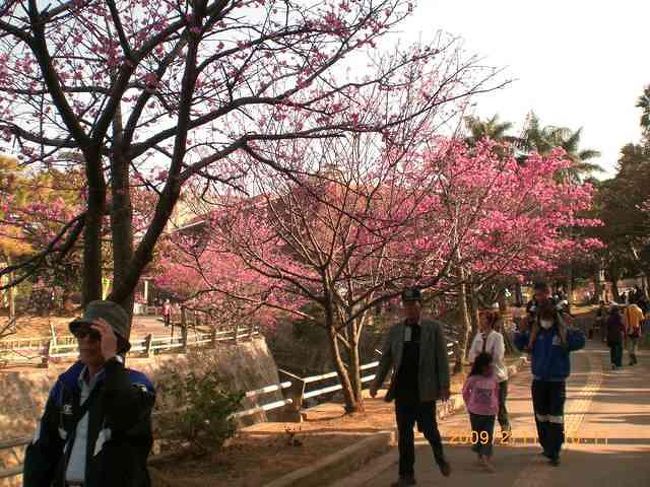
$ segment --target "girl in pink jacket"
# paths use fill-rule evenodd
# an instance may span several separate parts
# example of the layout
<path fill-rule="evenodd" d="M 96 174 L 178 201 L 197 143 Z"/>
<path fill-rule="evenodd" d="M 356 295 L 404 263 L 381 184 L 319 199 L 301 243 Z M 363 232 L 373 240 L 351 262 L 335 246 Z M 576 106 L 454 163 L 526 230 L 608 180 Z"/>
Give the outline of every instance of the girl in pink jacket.
<path fill-rule="evenodd" d="M 469 413 L 472 430 L 471 434 L 472 448 L 478 455 L 479 460 L 486 470 L 493 472 L 494 468 L 491 463 L 494 425 L 499 406 L 498 397 L 499 386 L 497 377 L 494 372 L 492 364 L 492 356 L 488 353 L 482 352 L 475 358 L 472 369 L 463 387 L 462 395 Z"/>

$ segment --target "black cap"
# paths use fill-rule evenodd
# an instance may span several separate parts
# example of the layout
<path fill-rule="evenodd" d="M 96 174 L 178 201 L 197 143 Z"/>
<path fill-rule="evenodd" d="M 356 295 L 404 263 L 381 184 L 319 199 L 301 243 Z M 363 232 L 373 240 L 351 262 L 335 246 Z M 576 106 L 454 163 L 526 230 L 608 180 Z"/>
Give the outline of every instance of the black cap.
<path fill-rule="evenodd" d="M 415 287 L 413 288 L 409 288 L 405 289 L 402 293 L 402 301 L 405 302 L 412 302 L 421 301 L 422 298 L 420 289 Z"/>
<path fill-rule="evenodd" d="M 69 325 L 70 332 L 74 334 L 76 329 L 83 325 L 90 325 L 100 318 L 106 321 L 125 345 L 120 348 L 127 348 L 119 352 L 125 352 L 130 349 L 130 345 L 127 339 L 129 324 L 129 317 L 123 307 L 113 301 L 96 300 L 88 303 L 82 316 L 72 321 Z"/>

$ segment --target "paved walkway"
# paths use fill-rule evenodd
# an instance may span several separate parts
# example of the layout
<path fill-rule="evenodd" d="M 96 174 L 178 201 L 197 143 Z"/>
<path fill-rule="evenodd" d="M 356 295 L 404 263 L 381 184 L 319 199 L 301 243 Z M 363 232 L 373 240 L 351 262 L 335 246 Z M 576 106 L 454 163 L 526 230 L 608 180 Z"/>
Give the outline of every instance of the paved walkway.
<path fill-rule="evenodd" d="M 446 442 L 446 453 L 453 469 L 452 477 L 443 478 L 434 466 L 430 448 L 423 438 L 416 439 L 417 453 L 416 474 L 418 485 L 507 487 L 550 486 L 567 486 L 575 487 L 605 485 L 650 487 L 650 352 L 641 352 L 639 365 L 618 371 L 610 371 L 608 350 L 600 343 L 590 343 L 586 349 L 573 354 L 573 373 L 567 386 L 566 421 L 567 440 L 562 456 L 562 466 L 552 468 L 544 460 L 536 443 L 529 386 L 531 378 L 528 372 L 518 374 L 511 382 L 508 405 L 513 423 L 513 442 L 510 446 L 498 445 L 495 450 L 494 462 L 496 473 L 486 473 L 480 467 L 468 444 L 469 420 L 464 412 L 449 418 L 440 424 L 440 430 Z M 388 486 L 397 476 L 397 451 L 393 451 L 374 461 L 344 481 L 337 482 L 336 486 Z"/>

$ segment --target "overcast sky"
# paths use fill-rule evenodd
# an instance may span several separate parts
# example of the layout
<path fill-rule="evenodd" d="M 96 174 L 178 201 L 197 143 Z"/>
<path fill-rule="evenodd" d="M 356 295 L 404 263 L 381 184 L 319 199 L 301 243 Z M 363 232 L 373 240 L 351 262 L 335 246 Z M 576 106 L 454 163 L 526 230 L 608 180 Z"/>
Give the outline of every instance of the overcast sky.
<path fill-rule="evenodd" d="M 598 161 L 610 174 L 614 171 L 620 147 L 639 138 L 639 110 L 634 106 L 645 84 L 650 84 L 650 1 L 640 0 L 489 0 L 419 0 L 415 13 L 399 37 L 428 38 L 437 28 L 464 37 L 467 50 L 483 55 L 488 64 L 505 67 L 507 76 L 516 80 L 501 92 L 484 95 L 478 99 L 476 110 L 482 115 L 500 114 L 503 119 L 514 121 L 520 126 L 529 110 L 534 109 L 543 123 L 577 128 L 583 126 L 583 147 L 597 149 L 603 153 Z"/>

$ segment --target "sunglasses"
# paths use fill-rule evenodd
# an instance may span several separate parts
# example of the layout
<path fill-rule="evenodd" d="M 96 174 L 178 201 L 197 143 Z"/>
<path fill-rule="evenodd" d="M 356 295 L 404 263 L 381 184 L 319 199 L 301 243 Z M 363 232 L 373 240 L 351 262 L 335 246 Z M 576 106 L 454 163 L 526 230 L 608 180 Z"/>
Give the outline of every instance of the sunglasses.
<path fill-rule="evenodd" d="M 97 330 L 93 329 L 88 326 L 83 326 L 85 327 L 80 327 L 75 330 L 72 334 L 78 339 L 82 339 L 88 336 L 92 341 L 97 341 L 101 340 L 101 335 Z"/>

